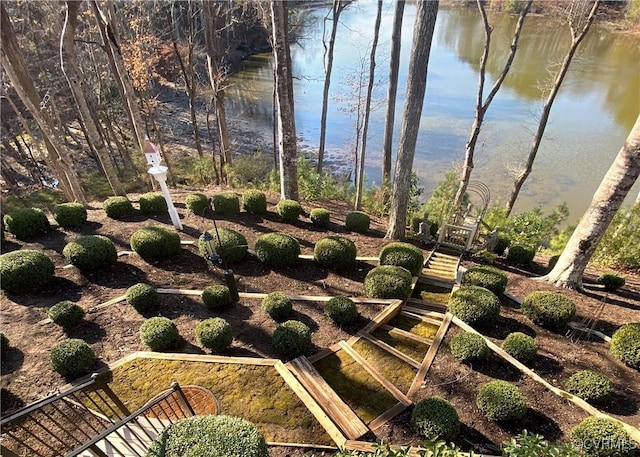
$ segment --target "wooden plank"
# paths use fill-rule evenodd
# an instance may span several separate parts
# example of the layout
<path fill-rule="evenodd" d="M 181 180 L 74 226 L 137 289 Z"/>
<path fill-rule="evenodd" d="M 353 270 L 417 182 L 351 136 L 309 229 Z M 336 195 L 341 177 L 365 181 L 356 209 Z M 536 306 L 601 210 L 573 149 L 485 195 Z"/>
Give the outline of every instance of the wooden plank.
<path fill-rule="evenodd" d="M 336 352 L 328 348 L 324 348 L 311 356 L 307 357 L 310 363 L 314 363 L 319 360 L 328 356 Z"/>
<path fill-rule="evenodd" d="M 386 308 L 373 318 L 372 321 L 363 328 L 363 332 L 368 332 L 372 331 L 380 325 L 385 323 L 391 320 L 401 310 L 402 302 L 401 300 L 394 300 L 394 303 L 390 306 Z"/>
<path fill-rule="evenodd" d="M 136 352 L 137 357 L 142 358 L 180 361 L 203 362 L 212 363 L 235 364 L 255 365 L 266 366 L 273 366 L 280 360 L 276 359 L 243 357 L 236 357 L 212 355 L 189 354 L 183 353 L 169 353 L 147 352 Z"/>
<path fill-rule="evenodd" d="M 421 274 L 419 278 L 419 282 L 427 284 L 432 285 L 450 288 L 454 283 L 453 278 L 449 279 L 433 276 Z"/>
<path fill-rule="evenodd" d="M 130 255 L 134 255 L 135 253 L 135 251 L 121 251 L 117 252 L 117 257 L 120 257 Z"/>
<path fill-rule="evenodd" d="M 416 305 L 421 306 L 420 310 L 421 309 L 431 310 L 442 315 L 443 318 L 446 311 L 447 305 L 435 303 L 433 302 L 429 302 L 421 299 L 413 298 L 409 298 L 406 303 L 410 305 Z M 405 310 L 408 305 L 405 305 Z"/>
<path fill-rule="evenodd" d="M 156 289 L 158 293 L 163 294 L 189 295 L 194 295 L 201 296 L 203 291 L 201 290 L 178 289 L 163 288 L 159 288 L 157 289 Z"/>
<path fill-rule="evenodd" d="M 346 438 L 311 395 L 298 381 L 282 362 L 278 361 L 275 365 L 275 368 L 285 382 L 294 392 L 323 427 L 327 433 L 338 446 L 342 446 L 346 443 Z"/>
<path fill-rule="evenodd" d="M 428 339 L 407 331 L 403 330 L 402 329 L 385 324 L 380 327 L 388 331 L 390 335 L 412 340 L 429 346 L 432 342 L 432 339 Z"/>
<path fill-rule="evenodd" d="M 406 305 L 403 307 L 403 311 L 415 314 L 437 320 L 441 322 L 445 315 L 446 311 L 446 306 L 438 306 L 435 304 L 430 308 L 435 308 L 437 307 L 440 311 L 435 311 L 429 309 Z M 415 304 L 415 301 L 412 301 L 411 304 Z M 440 312 L 441 311 L 445 311 L 444 313 Z"/>
<path fill-rule="evenodd" d="M 369 423 L 369 427 L 374 433 L 381 427 L 399 414 L 405 410 L 408 406 L 400 402 L 379 416 Z"/>
<path fill-rule="evenodd" d="M 568 325 L 573 329 L 596 336 L 606 342 L 610 344 L 612 338 L 603 333 L 592 329 L 586 328 L 581 327 L 574 323 L 570 322 Z"/>
<path fill-rule="evenodd" d="M 442 319 L 435 319 L 425 316 L 424 315 L 412 312 L 406 308 L 402 312 L 401 310 L 401 314 L 421 321 L 427 323 L 439 326 L 442 322 Z"/>
<path fill-rule="evenodd" d="M 101 304 L 100 304 L 93 308 L 88 311 L 88 313 L 91 313 L 104 308 L 118 303 L 122 301 L 126 300 L 126 295 L 121 295 Z"/>
<path fill-rule="evenodd" d="M 366 339 L 372 343 L 408 364 L 419 370 L 421 366 L 421 364 L 417 362 L 410 357 L 394 348 L 388 344 L 382 341 L 370 334 L 360 331 L 358 335 Z"/>
<path fill-rule="evenodd" d="M 348 297 L 357 304 L 377 304 L 390 305 L 394 304 L 399 300 L 393 299 L 385 299 L 362 297 Z M 311 301 L 326 302 L 335 296 L 318 296 L 296 295 L 288 295 L 291 300 L 298 301 Z M 256 293 L 240 292 L 239 294 L 240 298 L 255 299 L 264 299 L 268 294 L 264 293 Z"/>
<path fill-rule="evenodd" d="M 379 257 L 377 256 L 357 256 L 355 261 L 368 262 L 379 262 Z M 301 254 L 297 257 L 302 260 L 314 260 L 314 255 L 310 254 Z"/>
<path fill-rule="evenodd" d="M 322 445 L 318 444 L 291 443 L 271 441 L 266 441 L 267 445 L 270 446 L 288 447 L 301 448 L 316 449 L 320 450 L 337 451 L 340 449 L 335 446 Z"/>
<path fill-rule="evenodd" d="M 391 394 L 399 401 L 407 406 L 411 405 L 412 401 L 393 384 L 389 381 L 380 373 L 354 349 L 343 341 L 341 341 L 337 344 L 350 356 Z"/>
<path fill-rule="evenodd" d="M 194 240 L 181 240 L 180 243 L 182 245 L 195 245 L 196 243 L 196 241 Z"/>
<path fill-rule="evenodd" d="M 434 338 L 434 340 L 430 347 L 414 380 L 408 392 L 407 396 L 412 396 L 417 392 L 423 382 L 430 367 L 436 355 L 440 345 L 448 329 L 453 317 L 452 313 L 447 313 L 443 321 Z"/>

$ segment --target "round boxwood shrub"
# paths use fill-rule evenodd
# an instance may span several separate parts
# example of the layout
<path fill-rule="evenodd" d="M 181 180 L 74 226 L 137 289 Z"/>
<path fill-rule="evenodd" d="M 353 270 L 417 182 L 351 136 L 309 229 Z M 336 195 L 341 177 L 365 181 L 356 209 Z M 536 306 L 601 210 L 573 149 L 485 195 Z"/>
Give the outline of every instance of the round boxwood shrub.
<path fill-rule="evenodd" d="M 155 310 L 160 305 L 160 298 L 158 293 L 154 287 L 145 283 L 138 283 L 128 288 L 125 295 L 127 303 L 139 312 L 143 312 Z"/>
<path fill-rule="evenodd" d="M 451 338 L 449 345 L 452 355 L 458 360 L 463 363 L 469 363 L 486 359 L 489 354 L 489 348 L 484 338 L 477 334 L 469 332 L 461 332 Z"/>
<path fill-rule="evenodd" d="M 390 265 L 383 265 L 373 268 L 366 276 L 364 282 L 364 291 L 367 296 L 374 298 L 386 298 L 404 299 L 409 295 L 411 288 L 412 277 L 410 272 L 406 269 L 401 267 Z"/>
<path fill-rule="evenodd" d="M 255 189 L 251 189 L 244 192 L 243 197 L 243 209 L 248 213 L 261 215 L 267 213 L 267 202 L 266 195 L 262 191 Z"/>
<path fill-rule="evenodd" d="M 523 300 L 521 308 L 522 312 L 535 324 L 548 329 L 564 329 L 576 314 L 576 308 L 574 303 L 569 299 L 558 293 L 543 291 L 537 291 L 530 294 Z"/>
<path fill-rule="evenodd" d="M 501 380 L 494 380 L 482 385 L 476 399 L 476 403 L 478 407 L 488 419 L 498 422 L 506 422 L 519 420 L 525 415 L 527 408 L 527 404 L 525 396 L 521 393 L 517 386 Z"/>
<path fill-rule="evenodd" d="M 330 213 L 327 209 L 323 208 L 313 208 L 310 213 L 310 220 L 313 225 L 320 228 L 328 228 L 330 221 Z"/>
<path fill-rule="evenodd" d="M 45 254 L 39 251 L 23 249 L 24 250 L 13 251 L 0 255 L 0 288 L 10 292 L 18 292 L 22 290 L 35 288 L 43 286 L 47 284 L 52 280 L 55 268 L 51 259 Z"/>
<path fill-rule="evenodd" d="M 263 300 L 261 304 L 261 309 L 275 320 L 281 320 L 289 316 L 293 308 L 291 300 L 287 294 L 283 292 L 271 292 Z"/>
<path fill-rule="evenodd" d="M 571 430 L 571 439 L 574 447 L 579 448 L 584 455 L 594 457 L 629 457 L 633 456 L 637 445 L 623 428 L 612 420 L 604 418 L 599 418 L 591 416 L 585 419 L 578 425 Z"/>
<path fill-rule="evenodd" d="M 166 201 L 164 197 L 161 193 L 153 192 L 142 194 L 139 198 L 139 203 L 140 211 L 145 214 L 162 214 L 168 212 L 168 207 Z"/>
<path fill-rule="evenodd" d="M 101 235 L 89 235 L 80 237 L 66 245 L 63 250 L 63 254 L 70 263 L 82 271 L 89 271 L 104 268 L 117 262 L 117 253 L 115 245 L 109 238 Z"/>
<path fill-rule="evenodd" d="M 566 391 L 579 397 L 588 402 L 597 402 L 607 399 L 613 392 L 613 383 L 607 377 L 600 373 L 589 370 L 583 370 L 573 374 L 566 382 L 565 387 Z"/>
<path fill-rule="evenodd" d="M 537 345 L 534 339 L 530 336 L 520 332 L 515 332 L 508 335 L 502 343 L 501 348 L 510 355 L 521 362 L 526 363 L 533 361 L 537 355 Z"/>
<path fill-rule="evenodd" d="M 49 309 L 48 316 L 52 322 L 66 329 L 69 329 L 75 327 L 83 321 L 85 314 L 84 309 L 72 301 L 65 300 L 57 303 Z"/>
<path fill-rule="evenodd" d="M 268 449 L 264 438 L 257 428 L 250 422 L 244 419 L 223 415 L 208 415 L 206 416 L 195 416 L 181 420 L 171 425 L 161 433 L 151 445 L 147 452 L 145 457 L 268 457 Z"/>
<path fill-rule="evenodd" d="M 613 355 L 631 367 L 640 370 L 640 323 L 630 323 L 624 325 L 614 332 L 610 345 L 610 350 Z"/>
<path fill-rule="evenodd" d="M 222 216 L 229 215 L 236 215 L 240 213 L 240 204 L 239 199 L 235 192 L 229 191 L 225 191 L 213 195 L 211 199 L 212 205 L 215 213 Z"/>
<path fill-rule="evenodd" d="M 359 314 L 355 302 L 346 296 L 338 296 L 330 299 L 326 304 L 324 310 L 325 314 L 335 323 L 340 326 L 354 323 L 357 319 Z"/>
<path fill-rule="evenodd" d="M 0 332 L 0 352 L 5 353 L 3 352 L 7 351 L 10 346 L 10 342 L 8 338 L 4 333 Z"/>
<path fill-rule="evenodd" d="M 409 243 L 397 242 L 393 242 L 388 244 L 381 249 L 379 257 L 380 265 L 393 265 L 403 267 L 410 271 L 413 276 L 417 276 L 421 271 L 424 261 L 423 253 L 421 249 Z"/>
<path fill-rule="evenodd" d="M 448 306 L 448 310 L 453 314 L 468 324 L 473 326 L 486 327 L 495 323 L 500 313 L 500 302 L 497 296 L 489 290 L 478 286 L 463 286 L 451 294 Z"/>
<path fill-rule="evenodd" d="M 499 233 L 497 239 L 493 252 L 500 256 L 502 256 L 511 243 L 511 240 L 509 236 L 503 233 Z"/>
<path fill-rule="evenodd" d="M 560 255 L 555 255 L 549 258 L 547 269 L 548 267 L 548 271 L 550 271 L 554 268 L 558 261 L 560 257 Z"/>
<path fill-rule="evenodd" d="M 223 318 L 216 317 L 207 319 L 198 324 L 195 331 L 196 339 L 200 345 L 211 350 L 213 352 L 218 353 L 224 351 L 230 347 L 233 339 L 232 330 L 231 325 Z"/>
<path fill-rule="evenodd" d="M 159 351 L 168 349 L 176 346 L 180 340 L 179 332 L 175 324 L 169 319 L 165 317 L 153 317 L 144 321 L 140 328 L 140 336 L 142 343 L 153 351 Z"/>
<path fill-rule="evenodd" d="M 460 421 L 456 409 L 447 401 L 439 397 L 429 397 L 418 402 L 413 409 L 411 417 L 411 425 L 414 431 L 418 433 L 426 439 L 454 440 L 460 432 Z"/>
<path fill-rule="evenodd" d="M 123 196 L 116 196 L 108 198 L 104 201 L 102 207 L 108 217 L 114 219 L 121 219 L 132 214 L 134 210 L 133 206 L 127 197 Z"/>
<path fill-rule="evenodd" d="M 279 267 L 288 266 L 296 262 L 300 253 L 300 245 L 297 239 L 285 233 L 277 232 L 261 235 L 256 242 L 254 251 L 259 260 L 267 265 Z"/>
<path fill-rule="evenodd" d="M 307 353 L 311 346 L 311 332 L 308 326 L 301 322 L 294 320 L 289 320 L 278 325 L 274 332 L 272 341 L 276 351 L 290 358 L 301 356 Z"/>
<path fill-rule="evenodd" d="M 508 279 L 506 275 L 498 268 L 486 265 L 478 265 L 468 269 L 463 275 L 462 280 L 463 284 L 479 286 L 487 289 L 498 295 L 505 291 Z"/>
<path fill-rule="evenodd" d="M 83 225 L 87 219 L 87 212 L 84 206 L 80 203 L 77 203 L 65 203 L 56 205 L 54 208 L 53 217 L 60 227 L 77 227 Z"/>
<path fill-rule="evenodd" d="M 597 283 L 603 285 L 607 291 L 614 291 L 624 286 L 626 282 L 625 278 L 614 272 L 608 272 L 610 273 L 605 273 L 598 277 Z"/>
<path fill-rule="evenodd" d="M 188 211 L 194 214 L 203 215 L 209 206 L 209 200 L 205 194 L 199 193 L 192 193 L 187 195 L 185 199 L 185 206 Z"/>
<path fill-rule="evenodd" d="M 95 365 L 97 358 L 91 347 L 84 341 L 80 339 L 66 339 L 66 340 L 54 346 L 51 350 L 50 355 L 50 359 L 53 370 L 69 380 L 77 378 L 83 375 L 88 374 Z"/>
<path fill-rule="evenodd" d="M 359 233 L 365 233 L 369 230 L 370 224 L 370 216 L 364 212 L 358 211 L 353 211 L 346 214 L 345 224 L 346 228 L 351 231 Z"/>
<path fill-rule="evenodd" d="M 507 254 L 507 261 L 515 264 L 522 265 L 529 265 L 533 260 L 535 256 L 535 249 L 529 246 L 521 245 L 514 245 L 509 247 Z"/>
<path fill-rule="evenodd" d="M 242 234 L 234 230 L 226 228 L 218 228 L 218 230 L 212 229 L 207 231 L 211 237 L 213 245 L 217 253 L 224 262 L 231 263 L 239 262 L 245 259 L 247 255 L 248 246 L 246 237 Z M 199 237 L 198 246 L 199 252 L 203 257 L 207 257 L 206 245 L 203 234 Z"/>
<path fill-rule="evenodd" d="M 221 285 L 212 285 L 205 288 L 202 293 L 202 299 L 206 307 L 212 310 L 220 310 L 229 307 L 232 303 L 230 291 L 227 286 Z"/>
<path fill-rule="evenodd" d="M 295 223 L 298 219 L 302 211 L 300 203 L 294 200 L 284 199 L 279 201 L 276 207 L 276 212 L 284 222 L 291 223 Z"/>
<path fill-rule="evenodd" d="M 149 226 L 134 232 L 130 239 L 131 248 L 144 259 L 148 261 L 158 260 L 170 257 L 176 255 L 180 252 L 180 236 L 173 230 L 160 226 Z"/>
<path fill-rule="evenodd" d="M 355 264 L 357 253 L 357 249 L 354 242 L 344 237 L 334 235 L 320 239 L 314 246 L 314 259 L 321 265 L 327 268 L 339 270 L 349 268 Z"/>
<path fill-rule="evenodd" d="M 41 209 L 35 208 L 19 208 L 10 212 L 4 216 L 4 223 L 6 230 L 14 235 L 17 239 L 26 239 L 50 231 L 50 224 L 45 214 Z"/>

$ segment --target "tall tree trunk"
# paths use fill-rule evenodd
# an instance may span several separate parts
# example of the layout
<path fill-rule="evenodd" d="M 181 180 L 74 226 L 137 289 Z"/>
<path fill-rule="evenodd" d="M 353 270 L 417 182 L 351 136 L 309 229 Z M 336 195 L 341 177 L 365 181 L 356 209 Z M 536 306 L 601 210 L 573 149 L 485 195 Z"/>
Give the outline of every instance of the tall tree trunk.
<path fill-rule="evenodd" d="M 405 0 L 397 0 L 394 14 L 394 18 L 391 41 L 390 67 L 385 120 L 385 127 L 383 137 L 382 156 L 383 154 L 382 167 L 382 184 L 383 188 L 391 182 L 391 169 L 393 138 L 395 120 L 396 100 L 400 59 L 402 26 Z"/>
<path fill-rule="evenodd" d="M 366 151 L 368 126 L 369 122 L 372 93 L 375 80 L 375 68 L 376 64 L 375 57 L 379 36 L 382 8 L 382 0 L 378 0 L 377 14 L 374 29 L 374 36 L 370 56 L 370 60 L 369 77 L 365 102 L 364 113 L 362 138 L 362 142 L 359 165 L 357 163 L 357 181 L 355 203 L 355 209 L 360 211 L 361 205 L 363 188 L 364 170 Z"/>
<path fill-rule="evenodd" d="M 270 5 L 272 21 L 273 49 L 276 72 L 276 76 L 278 119 L 280 178 L 281 184 L 281 198 L 298 200 L 297 148 L 294 112 L 293 81 L 291 58 L 290 54 L 288 32 L 288 15 L 286 3 L 279 0 L 271 0 Z"/>
<path fill-rule="evenodd" d="M 512 63 L 515 57 L 521 32 L 525 18 L 529 11 L 533 0 L 528 0 L 525 6 L 521 11 L 514 33 L 510 48 L 510 52 L 501 73 L 484 101 L 484 92 L 486 67 L 490 49 L 492 29 L 488 21 L 484 0 L 477 0 L 477 5 L 480 12 L 484 28 L 485 38 L 484 50 L 480 62 L 479 79 L 474 120 L 469 139 L 466 145 L 464 162 L 461 174 L 459 187 L 456 194 L 453 207 L 455 212 L 462 204 L 474 165 L 473 161 L 477 142 L 485 114 L 511 68 Z"/>
<path fill-rule="evenodd" d="M 640 115 L 639 115 L 623 146 L 594 194 L 591 204 L 581 219 L 552 271 L 540 279 L 558 286 L 578 289 L 582 289 L 582 279 L 584 271 L 599 242 L 628 193 L 640 174 Z"/>
<path fill-rule="evenodd" d="M 515 178 L 513 189 L 507 204 L 507 216 L 511 213 L 523 184 L 530 174 L 547 125 L 552 106 L 571 64 L 573 57 L 579 46 L 588 32 L 598 10 L 601 0 L 595 0 L 592 5 L 587 18 L 582 28 L 578 29 L 572 16 L 573 11 L 570 12 L 569 23 L 572 38 L 572 42 L 569 50 L 554 81 L 553 86 L 544 104 L 541 117 L 538 126 L 525 166 L 516 179 Z M 573 0 L 570 7 L 572 10 L 580 6 L 581 0 Z M 577 21 L 581 20 L 578 16 Z"/>
<path fill-rule="evenodd" d="M 430 51 L 439 4 L 439 0 L 418 0 L 411 52 L 403 117 L 399 143 L 390 209 L 389 224 L 386 239 L 403 239 L 405 234 L 409 189 L 416 144 L 426 89 L 426 82 Z"/>

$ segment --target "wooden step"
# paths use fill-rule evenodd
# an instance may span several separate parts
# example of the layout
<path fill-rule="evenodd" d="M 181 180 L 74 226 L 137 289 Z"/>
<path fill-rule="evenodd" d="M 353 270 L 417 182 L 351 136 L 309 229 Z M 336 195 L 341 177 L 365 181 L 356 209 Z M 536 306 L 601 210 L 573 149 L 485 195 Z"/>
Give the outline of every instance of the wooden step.
<path fill-rule="evenodd" d="M 438 303 L 411 297 L 407 299 L 406 303 L 403 307 L 403 309 L 410 307 L 414 309 L 409 311 L 418 313 L 417 309 L 422 313 L 426 315 L 430 313 L 440 314 L 441 315 L 446 312 L 447 306 L 446 304 Z M 434 315 L 435 318 L 440 318 L 440 316 Z"/>
<path fill-rule="evenodd" d="M 412 312 L 410 307 L 406 307 L 401 313 L 403 315 L 426 323 L 435 325 L 440 326 L 442 322 L 442 319 L 436 318 L 432 318 L 424 315 L 420 313 L 416 313 Z"/>
<path fill-rule="evenodd" d="M 421 364 L 410 357 L 381 340 L 368 333 L 364 332 L 359 332 L 358 335 L 372 343 L 394 356 L 417 369 L 420 369 Z"/>
<path fill-rule="evenodd" d="M 432 339 L 428 339 L 423 337 L 389 325 L 383 324 L 380 328 L 385 330 L 392 336 L 398 338 L 403 338 L 408 339 L 419 342 L 426 345 L 430 345 L 432 343 Z M 439 320 L 436 325 L 440 324 Z M 410 315 L 407 317 L 411 317 Z"/>

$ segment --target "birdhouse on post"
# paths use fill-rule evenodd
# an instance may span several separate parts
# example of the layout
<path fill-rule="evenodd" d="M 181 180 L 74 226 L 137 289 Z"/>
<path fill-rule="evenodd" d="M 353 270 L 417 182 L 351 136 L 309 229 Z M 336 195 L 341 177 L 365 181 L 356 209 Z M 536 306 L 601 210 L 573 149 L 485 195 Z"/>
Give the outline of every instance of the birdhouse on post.
<path fill-rule="evenodd" d="M 156 180 L 159 184 L 163 195 L 167 204 L 169 214 L 175 229 L 182 230 L 183 227 L 176 209 L 173 203 L 166 184 L 168 167 L 161 165 L 162 158 L 159 150 L 153 143 L 147 140 L 144 147 L 144 152 L 147 163 L 151 167 L 148 171 Z"/>

